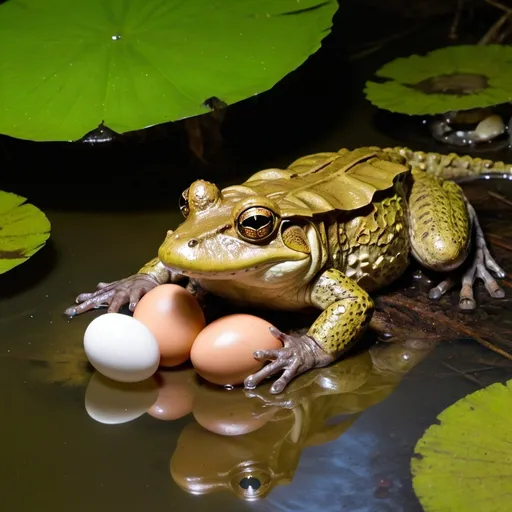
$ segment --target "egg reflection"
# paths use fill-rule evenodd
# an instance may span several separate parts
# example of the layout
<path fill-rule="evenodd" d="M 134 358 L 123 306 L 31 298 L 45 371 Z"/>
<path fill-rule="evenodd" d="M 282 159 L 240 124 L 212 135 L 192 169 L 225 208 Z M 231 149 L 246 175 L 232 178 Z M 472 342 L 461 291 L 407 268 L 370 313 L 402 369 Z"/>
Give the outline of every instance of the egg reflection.
<path fill-rule="evenodd" d="M 155 374 L 155 378 L 158 383 L 158 396 L 156 402 L 152 405 L 148 411 L 149 415 L 161 420 L 175 420 L 185 416 L 192 412 L 193 403 L 195 390 L 197 386 L 196 372 L 192 369 L 159 371 Z"/>
<path fill-rule="evenodd" d="M 240 436 L 258 430 L 270 421 L 278 410 L 278 407 L 267 407 L 262 401 L 248 399 L 241 388 L 228 391 L 206 385 L 197 388 L 193 404 L 193 415 L 197 422 L 204 428 L 214 433 L 225 436 Z"/>
<path fill-rule="evenodd" d="M 96 421 L 105 424 L 120 424 L 132 421 L 143 415 L 156 402 L 158 395 L 158 385 L 153 377 L 141 382 L 133 383 L 127 383 L 114 381 L 95 371 L 89 382 L 85 395 L 85 408 L 90 417 Z"/>
<path fill-rule="evenodd" d="M 198 386 L 193 406 L 193 414 L 197 421 L 188 423 L 182 431 L 170 460 L 170 472 L 173 480 L 182 490 L 195 495 L 227 490 L 243 500 L 251 501 L 267 496 L 276 486 L 290 483 L 298 466 L 302 451 L 307 447 L 325 445 L 336 440 L 356 424 L 356 420 L 363 411 L 386 399 L 410 370 L 426 357 L 433 348 L 432 344 L 405 343 L 400 345 L 387 343 L 375 349 L 354 354 L 324 368 L 309 371 L 296 378 L 278 395 L 270 394 L 268 383 L 249 391 L 237 388 L 229 392 L 207 384 Z M 383 366 L 389 371 L 381 372 Z M 404 368 L 403 361 L 409 363 Z"/>

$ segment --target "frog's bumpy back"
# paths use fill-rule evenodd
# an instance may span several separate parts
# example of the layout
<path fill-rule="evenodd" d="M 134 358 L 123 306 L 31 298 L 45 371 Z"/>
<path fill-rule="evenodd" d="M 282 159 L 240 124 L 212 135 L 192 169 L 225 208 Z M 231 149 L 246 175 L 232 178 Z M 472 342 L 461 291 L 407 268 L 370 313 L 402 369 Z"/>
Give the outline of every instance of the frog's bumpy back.
<path fill-rule="evenodd" d="M 475 179 L 487 175 L 512 179 L 512 164 L 473 157 L 466 155 L 459 155 L 455 153 L 443 154 L 432 152 L 414 151 L 405 147 L 395 147 L 393 148 L 384 148 L 383 152 L 394 152 L 399 154 L 404 157 L 409 165 L 413 168 L 417 168 L 445 179 L 457 181 L 465 181 L 468 179 Z"/>

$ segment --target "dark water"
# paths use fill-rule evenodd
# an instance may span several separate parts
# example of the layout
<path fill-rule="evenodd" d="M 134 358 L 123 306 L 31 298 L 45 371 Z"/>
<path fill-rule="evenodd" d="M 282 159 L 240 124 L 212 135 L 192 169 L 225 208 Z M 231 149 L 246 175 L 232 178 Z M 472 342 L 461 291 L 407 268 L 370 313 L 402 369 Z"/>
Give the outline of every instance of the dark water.
<path fill-rule="evenodd" d="M 311 372 L 296 380 L 284 394 L 273 398 L 265 385 L 247 397 L 242 390 L 224 391 L 199 383 L 190 369 L 162 373 L 147 387 L 111 386 L 88 368 L 81 344 L 86 326 L 100 311 L 68 320 L 61 314 L 79 292 L 91 290 L 99 280 L 113 280 L 132 273 L 153 256 L 166 231 L 180 221 L 176 202 L 179 191 L 198 175 L 224 183 L 239 181 L 258 168 L 283 165 L 303 154 L 346 146 L 400 144 L 391 125 L 387 131 L 375 123 L 374 111 L 359 90 L 369 72 L 389 57 L 381 54 L 361 63 L 346 63 L 346 33 L 358 11 L 353 9 L 317 56 L 268 94 L 233 108 L 226 121 L 226 160 L 207 170 L 189 163 L 179 129 L 173 142 L 154 140 L 112 148 L 81 149 L 64 145 L 34 145 L 4 140 L 1 149 L 3 172 L 1 188 L 25 195 L 46 211 L 53 225 L 50 243 L 28 262 L 0 278 L 0 401 L 3 410 L 0 425 L 1 504 L 7 511 L 89 511 L 169 509 L 176 510 L 346 511 L 421 511 L 411 487 L 409 464 L 415 443 L 441 410 L 466 394 L 488 384 L 510 378 L 512 365 L 471 340 L 444 336 L 439 345 L 396 339 L 391 343 L 378 343 L 327 369 Z M 509 207 L 486 194 L 492 189 L 512 199 L 512 183 L 499 182 L 467 187 L 479 210 L 486 232 L 512 238 Z M 480 292 L 484 305 L 476 315 L 467 316 L 467 325 L 508 345 L 511 291 L 503 301 L 489 300 Z M 512 273 L 511 251 L 492 246 L 500 262 Z M 158 407 L 177 419 L 165 420 L 145 413 L 158 397 Z M 24 177 L 35 168 L 41 172 L 41 182 L 33 183 Z M 441 306 L 449 317 L 458 315 L 447 297 Z M 108 417 L 135 419 L 116 424 L 101 423 Z M 393 46 L 390 50 L 407 55 L 411 47 Z M 222 435 L 234 429 L 242 433 L 237 436 Z M 414 43 L 423 48 L 427 43 L 421 38 Z M 260 495 L 264 497 L 252 503 L 249 498 Z M 435 33 L 431 26 L 422 36 Z"/>

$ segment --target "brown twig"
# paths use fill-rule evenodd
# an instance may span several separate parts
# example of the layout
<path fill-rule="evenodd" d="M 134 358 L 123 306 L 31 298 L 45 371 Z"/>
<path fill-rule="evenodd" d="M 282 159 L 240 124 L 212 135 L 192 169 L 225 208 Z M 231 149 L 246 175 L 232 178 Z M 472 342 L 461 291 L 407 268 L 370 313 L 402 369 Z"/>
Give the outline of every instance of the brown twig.
<path fill-rule="evenodd" d="M 505 196 L 502 195 L 492 191 L 488 191 L 488 195 L 502 202 L 502 203 L 512 207 L 512 201 L 508 200 Z"/>
<path fill-rule="evenodd" d="M 425 26 L 425 22 L 420 22 L 410 27 L 409 27 L 403 31 L 396 33 L 378 40 L 366 43 L 366 48 L 357 53 L 350 55 L 348 61 L 355 61 L 365 57 L 380 50 L 384 46 L 390 42 L 401 39 L 402 38 L 417 31 Z"/>
<path fill-rule="evenodd" d="M 462 11 L 464 10 L 465 0 L 457 0 L 457 5 L 456 10 L 452 24 L 450 28 L 449 38 L 453 40 L 457 39 L 458 35 L 458 29 L 460 24 L 460 20 L 462 15 Z"/>
<path fill-rule="evenodd" d="M 504 41 L 512 34 L 512 18 L 510 18 L 511 22 L 506 29 L 504 29 L 498 37 L 497 36 L 496 42 L 501 44 Z"/>
<path fill-rule="evenodd" d="M 490 5 L 499 9 L 505 12 L 506 13 L 512 13 L 512 8 L 509 7 L 495 0 L 483 0 Z"/>
<path fill-rule="evenodd" d="M 480 45 L 484 45 L 488 44 L 496 38 L 500 30 L 512 17 L 512 9 L 494 0 L 483 0 L 488 4 L 499 9 L 505 12 L 489 29 L 486 33 L 480 40 L 478 43 Z"/>
<path fill-rule="evenodd" d="M 427 318 L 431 320 L 434 325 L 437 322 L 442 322 L 453 331 L 463 334 L 473 339 L 478 343 L 489 350 L 498 354 L 512 362 L 512 355 L 482 338 L 476 331 L 468 327 L 461 322 L 457 320 L 448 319 L 446 316 L 437 314 L 430 311 L 423 306 L 421 307 L 401 297 L 396 296 L 390 297 L 383 296 L 381 299 L 382 301 L 412 310 L 421 318 Z"/>
<path fill-rule="evenodd" d="M 477 384 L 480 387 L 485 387 L 482 383 L 478 378 L 471 375 L 443 361 L 442 360 L 441 364 L 461 376 L 473 383 Z"/>
<path fill-rule="evenodd" d="M 500 247 L 509 251 L 512 251 L 512 240 L 504 238 L 500 236 L 492 234 L 487 234 L 486 237 L 489 242 L 493 245 Z"/>

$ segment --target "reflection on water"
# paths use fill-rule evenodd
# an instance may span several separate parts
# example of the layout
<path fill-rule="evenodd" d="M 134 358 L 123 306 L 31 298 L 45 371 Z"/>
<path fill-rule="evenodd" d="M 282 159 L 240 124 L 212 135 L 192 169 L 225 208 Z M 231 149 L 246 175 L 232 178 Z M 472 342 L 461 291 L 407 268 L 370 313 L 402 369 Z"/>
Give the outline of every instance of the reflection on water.
<path fill-rule="evenodd" d="M 252 500 L 266 496 L 274 487 L 289 484 L 293 479 L 303 450 L 308 447 L 322 445 L 338 438 L 346 432 L 363 411 L 385 399 L 408 371 L 418 364 L 433 348 L 435 343 L 412 341 L 398 343 L 380 343 L 368 350 L 343 360 L 329 367 L 312 371 L 297 378 L 280 395 L 272 395 L 269 391 L 270 383 L 251 391 L 238 388 L 230 391 L 201 382 L 191 368 L 161 371 L 152 378 L 138 384 L 116 383 L 97 373 L 91 377 L 85 395 L 85 407 L 90 417 L 99 422 L 112 425 L 135 421 L 145 413 L 161 420 L 171 421 L 192 413 L 193 420 L 184 427 L 179 436 L 176 448 L 170 459 L 170 473 L 174 481 L 185 491 L 191 494 L 202 494 L 226 490 L 245 500 Z"/>
<path fill-rule="evenodd" d="M 146 214 L 53 215 L 55 249 L 61 260 L 51 273 L 42 275 L 22 292 L 6 294 L 4 285 L 0 321 L 0 372 L 1 396 L 10 411 L 0 425 L 5 471 L 2 476 L 7 492 L 5 500 L 22 504 L 11 509 L 32 512 L 45 500 L 50 510 L 69 510 L 70 501 L 81 503 L 77 510 L 145 510 L 168 502 L 180 510 L 217 509 L 229 512 L 247 509 L 305 511 L 320 507 L 324 511 L 415 511 L 408 464 L 415 443 L 440 410 L 477 387 L 510 378 L 511 362 L 469 341 L 457 344 L 452 341 L 461 337 L 460 325 L 510 351 L 512 347 L 512 305 L 509 280 L 505 299 L 490 299 L 483 286 L 478 286 L 479 309 L 469 314 L 456 310 L 456 290 L 437 304 L 429 301 L 419 279 L 413 281 L 413 288 L 386 293 L 383 328 L 401 340 L 413 337 L 442 341 L 434 352 L 408 374 L 429 351 L 431 346 L 382 343 L 327 368 L 309 372 L 296 379 L 281 395 L 272 396 L 265 385 L 246 393 L 239 389 L 227 391 L 202 384 L 191 368 L 157 373 L 154 379 L 138 386 L 115 384 L 92 372 L 83 351 L 82 340 L 86 327 L 102 310 L 70 320 L 61 317 L 72 296 L 102 276 L 114 278 L 128 274 L 150 255 L 165 230 L 179 221 L 179 212 Z M 486 235 L 501 242 L 491 249 L 505 269 L 512 270 L 512 251 L 503 246 L 512 240 L 511 205 L 488 195 L 490 190 L 511 200 L 512 182 L 493 181 L 465 186 L 480 215 Z M 112 238 L 116 242 L 108 256 L 91 259 L 89 248 L 106 246 Z M 44 250 L 24 267 L 38 269 Z M 285 330 L 284 314 L 277 311 L 273 321 Z M 133 233 L 144 233 L 144 242 L 133 245 Z M 25 271 L 13 271 L 11 283 L 16 284 Z M 265 499 L 248 503 L 259 495 Z M 407 381 L 395 388 L 407 374 Z M 32 491 L 24 492 L 28 481 Z"/>
<path fill-rule="evenodd" d="M 158 394 L 158 388 L 154 377 L 141 382 L 133 383 L 124 383 L 116 382 L 95 372 L 89 382 L 85 396 L 85 408 L 90 417 L 101 423 L 108 424 L 120 424 L 130 422 L 143 415 L 156 401 Z"/>

